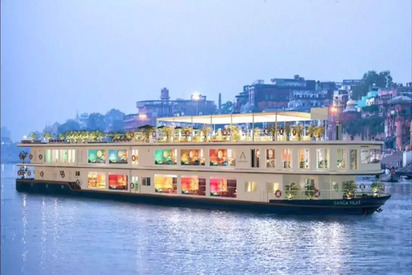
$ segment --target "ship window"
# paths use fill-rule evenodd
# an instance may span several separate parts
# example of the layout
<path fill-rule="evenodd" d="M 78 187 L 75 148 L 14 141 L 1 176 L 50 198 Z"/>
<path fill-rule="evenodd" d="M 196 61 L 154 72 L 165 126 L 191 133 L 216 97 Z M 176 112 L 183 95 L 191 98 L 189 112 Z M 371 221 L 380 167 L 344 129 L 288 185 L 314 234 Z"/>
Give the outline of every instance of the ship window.
<path fill-rule="evenodd" d="M 253 167 L 258 168 L 260 163 L 260 149 L 251 149 L 251 167 Z"/>
<path fill-rule="evenodd" d="M 44 162 L 49 163 L 51 162 L 51 150 L 49 149 L 47 150 L 45 150 L 44 153 Z"/>
<path fill-rule="evenodd" d="M 210 166 L 235 166 L 235 154 L 233 150 L 231 149 L 210 149 L 209 156 L 210 154 Z"/>
<path fill-rule="evenodd" d="M 101 172 L 89 172 L 88 175 L 88 188 L 99 188 L 103 189 L 106 188 L 106 183 L 105 185 L 106 180 L 105 173 Z"/>
<path fill-rule="evenodd" d="M 177 163 L 176 161 L 177 151 L 176 149 L 172 150 L 170 149 L 156 149 L 155 152 L 155 164 L 158 165 L 176 165 Z"/>
<path fill-rule="evenodd" d="M 143 177 L 142 180 L 142 186 L 150 186 L 151 184 L 151 178 L 149 177 Z"/>
<path fill-rule="evenodd" d="M 160 193 L 176 194 L 177 192 L 177 175 L 163 175 L 155 174 L 154 178 L 155 192 Z"/>
<path fill-rule="evenodd" d="M 59 150 L 53 149 L 51 154 L 51 162 L 56 163 L 60 162 L 59 161 Z"/>
<path fill-rule="evenodd" d="M 184 165 L 200 165 L 204 166 L 205 164 L 204 150 L 194 149 L 182 149 L 181 152 L 181 164 Z"/>
<path fill-rule="evenodd" d="M 126 164 L 128 163 L 127 156 L 127 150 L 122 149 L 118 150 L 119 149 L 112 149 L 114 150 L 109 150 L 109 163 L 112 164 Z"/>
<path fill-rule="evenodd" d="M 346 150 L 344 149 L 337 149 L 337 168 L 340 169 L 346 169 Z"/>
<path fill-rule="evenodd" d="M 89 149 L 88 152 L 88 163 L 105 163 L 106 155 L 105 150 L 101 149 Z"/>
<path fill-rule="evenodd" d="M 267 163 L 267 168 L 275 168 L 275 149 L 267 149 L 267 158 L 266 165 Z"/>
<path fill-rule="evenodd" d="M 278 189 L 279 191 L 279 183 L 271 183 L 273 182 L 269 183 L 268 181 L 267 186 L 267 192 L 270 193 L 275 193 Z"/>
<path fill-rule="evenodd" d="M 381 153 L 380 149 L 362 149 L 361 152 L 361 162 L 362 164 L 379 163 L 381 157 Z"/>
<path fill-rule="evenodd" d="M 206 194 L 206 178 L 204 178 L 196 176 L 182 176 L 181 178 L 182 194 L 193 195 L 198 195 L 205 196 Z"/>
<path fill-rule="evenodd" d="M 302 169 L 309 169 L 309 149 L 300 149 L 299 152 L 299 168 Z"/>
<path fill-rule="evenodd" d="M 320 169 L 328 169 L 329 165 L 329 150 L 327 149 L 317 149 L 317 168 Z"/>
<path fill-rule="evenodd" d="M 245 182 L 245 192 L 256 192 L 257 190 L 257 183 L 255 182 Z"/>
<path fill-rule="evenodd" d="M 356 149 L 351 149 L 350 152 L 350 169 L 355 170 L 359 169 L 358 168 L 358 154 Z"/>
<path fill-rule="evenodd" d="M 137 165 L 139 161 L 138 156 L 138 151 L 137 149 L 133 149 L 132 152 L 131 161 L 132 159 L 132 164 L 133 164 Z"/>
<path fill-rule="evenodd" d="M 237 189 L 236 180 L 228 180 L 224 178 L 216 177 L 211 177 L 210 180 L 210 195 L 212 196 L 227 197 L 231 197 L 236 198 L 237 196 Z"/>
<path fill-rule="evenodd" d="M 131 179 L 130 190 L 133 192 L 137 192 L 139 189 L 139 185 L 138 187 L 139 181 L 139 180 L 138 176 L 132 176 Z"/>
<path fill-rule="evenodd" d="M 76 171 L 75 174 L 75 176 L 80 176 L 80 171 Z"/>
<path fill-rule="evenodd" d="M 108 175 L 109 181 L 109 189 L 123 190 L 127 190 L 128 182 L 128 176 L 123 174 L 110 174 Z"/>
<path fill-rule="evenodd" d="M 64 150 L 60 150 L 60 162 L 65 163 L 74 163 L 75 161 L 75 150 L 73 149 L 68 149 L 70 150 L 62 149 Z"/>
<path fill-rule="evenodd" d="M 283 168 L 288 169 L 290 169 L 292 166 L 292 150 L 290 149 L 282 149 L 282 154 Z"/>

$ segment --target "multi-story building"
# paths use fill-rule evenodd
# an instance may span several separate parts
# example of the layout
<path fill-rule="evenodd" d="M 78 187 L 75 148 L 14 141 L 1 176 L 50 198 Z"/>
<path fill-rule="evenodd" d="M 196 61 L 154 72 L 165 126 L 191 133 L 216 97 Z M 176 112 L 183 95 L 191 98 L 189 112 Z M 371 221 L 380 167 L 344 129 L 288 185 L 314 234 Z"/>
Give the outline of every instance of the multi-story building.
<path fill-rule="evenodd" d="M 128 115 L 124 118 L 125 130 L 135 129 L 144 125 L 156 125 L 156 118 L 165 117 L 176 116 L 201 115 L 214 114 L 217 108 L 215 102 L 207 99 L 206 96 L 196 94 L 192 95 L 191 99 L 182 99 L 170 100 L 169 91 L 167 88 L 162 88 L 161 93 L 160 100 L 149 100 L 139 101 L 135 104 L 138 109 L 138 113 Z"/>
<path fill-rule="evenodd" d="M 302 111 L 314 107 L 321 107 L 326 106 L 330 103 L 335 86 L 333 82 L 317 82 L 313 80 L 306 80 L 298 75 L 295 75 L 293 79 L 279 78 L 275 78 L 271 79 L 272 84 L 265 84 L 263 80 L 256 80 L 253 84 L 244 86 L 242 92 L 236 96 L 235 112 L 256 112 L 273 111 L 290 109 Z"/>

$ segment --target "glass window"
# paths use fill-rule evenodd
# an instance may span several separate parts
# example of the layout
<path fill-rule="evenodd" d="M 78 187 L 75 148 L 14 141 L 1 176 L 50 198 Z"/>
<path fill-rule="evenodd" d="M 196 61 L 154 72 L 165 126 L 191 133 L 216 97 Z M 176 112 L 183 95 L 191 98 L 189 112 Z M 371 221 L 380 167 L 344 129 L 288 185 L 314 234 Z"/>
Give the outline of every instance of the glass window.
<path fill-rule="evenodd" d="M 181 164 L 184 165 L 200 165 L 204 166 L 205 164 L 204 150 L 194 149 L 182 149 L 181 152 Z"/>
<path fill-rule="evenodd" d="M 245 192 L 256 192 L 257 190 L 257 183 L 255 182 L 245 182 Z"/>
<path fill-rule="evenodd" d="M 133 192 L 137 192 L 139 189 L 139 180 L 138 176 L 133 176 L 131 177 L 130 190 Z"/>
<path fill-rule="evenodd" d="M 176 159 L 177 153 L 177 149 L 172 150 L 170 149 L 156 149 L 155 152 L 155 164 L 158 165 L 176 165 L 177 163 L 177 157 Z"/>
<path fill-rule="evenodd" d="M 74 163 L 75 161 L 75 150 L 73 149 L 68 149 L 70 150 L 62 149 L 64 150 L 60 150 L 60 162 L 65 163 Z"/>
<path fill-rule="evenodd" d="M 275 193 L 278 189 L 279 191 L 279 183 L 267 183 L 267 192 L 270 193 Z"/>
<path fill-rule="evenodd" d="M 198 195 L 205 196 L 206 194 L 206 178 L 204 178 L 196 176 L 182 176 L 181 178 L 182 194 L 194 195 Z"/>
<path fill-rule="evenodd" d="M 300 149 L 299 152 L 299 168 L 302 169 L 309 169 L 309 149 Z"/>
<path fill-rule="evenodd" d="M 89 149 L 88 152 L 88 163 L 105 163 L 106 155 L 105 150 L 101 149 Z"/>
<path fill-rule="evenodd" d="M 258 168 L 260 163 L 260 149 L 251 149 L 251 167 Z"/>
<path fill-rule="evenodd" d="M 132 164 L 133 164 L 137 165 L 139 160 L 138 157 L 138 150 L 136 149 L 132 149 L 132 157 L 131 155 Z"/>
<path fill-rule="evenodd" d="M 282 154 L 283 168 L 290 169 L 292 166 L 292 150 L 290 149 L 282 149 Z"/>
<path fill-rule="evenodd" d="M 45 150 L 44 153 L 44 162 L 49 163 L 51 162 L 51 150 L 49 149 L 47 150 Z"/>
<path fill-rule="evenodd" d="M 89 172 L 88 175 L 88 188 L 96 188 L 105 189 L 106 187 L 106 180 L 105 173 L 101 172 Z"/>
<path fill-rule="evenodd" d="M 51 162 L 56 163 L 60 162 L 59 161 L 59 150 L 55 149 L 53 149 L 51 154 Z"/>
<path fill-rule="evenodd" d="M 340 169 L 346 169 L 346 150 L 344 149 L 337 149 L 337 168 Z"/>
<path fill-rule="evenodd" d="M 128 162 L 127 154 L 127 150 L 121 149 L 112 149 L 110 150 L 109 151 L 109 163 L 112 164 L 127 164 Z"/>
<path fill-rule="evenodd" d="M 355 149 L 351 149 L 350 152 L 350 169 L 355 170 L 359 169 L 358 168 L 358 157 L 357 150 Z"/>
<path fill-rule="evenodd" d="M 211 196 L 227 197 L 231 197 L 236 198 L 237 196 L 237 191 L 236 180 L 228 180 L 224 178 L 218 177 L 211 177 L 210 180 L 210 190 Z"/>
<path fill-rule="evenodd" d="M 327 149 L 317 149 L 317 168 L 320 169 L 328 169 L 329 165 L 329 150 Z"/>
<path fill-rule="evenodd" d="M 235 166 L 235 155 L 233 150 L 231 149 L 210 149 L 209 156 L 210 154 L 210 166 Z"/>
<path fill-rule="evenodd" d="M 361 149 L 361 162 L 362 164 L 366 164 L 370 162 L 368 162 L 369 154 L 369 149 Z"/>
<path fill-rule="evenodd" d="M 266 164 L 267 162 L 267 168 L 275 168 L 275 149 L 267 149 L 267 159 Z"/>
<path fill-rule="evenodd" d="M 381 149 L 370 149 L 370 160 L 369 158 L 370 162 L 368 163 L 379 163 L 381 160 Z"/>
<path fill-rule="evenodd" d="M 151 178 L 149 177 L 143 177 L 142 180 L 142 186 L 151 186 Z"/>
<path fill-rule="evenodd" d="M 154 177 L 155 192 L 161 193 L 176 194 L 177 192 L 177 175 L 162 175 L 156 174 Z"/>
<path fill-rule="evenodd" d="M 109 189 L 125 190 L 129 189 L 127 188 L 128 184 L 128 177 L 127 175 L 119 174 L 110 174 L 108 175 L 109 181 Z"/>

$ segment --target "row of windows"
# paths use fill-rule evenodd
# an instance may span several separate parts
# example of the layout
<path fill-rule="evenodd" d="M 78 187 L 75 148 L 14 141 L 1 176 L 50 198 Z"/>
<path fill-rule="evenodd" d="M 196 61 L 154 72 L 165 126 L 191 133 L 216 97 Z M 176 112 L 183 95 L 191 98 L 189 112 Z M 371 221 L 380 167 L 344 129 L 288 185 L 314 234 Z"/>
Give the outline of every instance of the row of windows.
<path fill-rule="evenodd" d="M 119 190 L 129 190 L 132 192 L 139 192 L 139 177 L 133 175 L 129 183 L 128 179 L 128 175 L 115 173 L 117 174 L 108 173 L 107 176 L 108 184 L 106 188 L 106 173 L 102 172 L 88 172 L 88 188 Z M 236 180 L 217 177 L 210 177 L 210 196 L 229 197 L 237 197 L 237 191 Z M 206 178 L 192 175 L 185 176 L 181 176 L 181 193 L 187 195 L 193 195 L 206 196 Z M 157 193 L 177 194 L 177 175 L 166 175 L 154 174 L 154 188 Z M 142 186 L 151 186 L 151 177 L 142 177 Z"/>
<path fill-rule="evenodd" d="M 88 188 L 119 190 L 130 191 L 135 193 L 140 191 L 139 180 L 139 176 L 132 176 L 129 183 L 128 176 L 124 174 L 117 174 L 107 173 L 108 184 L 106 187 L 106 173 L 102 172 L 88 172 Z M 222 177 L 209 177 L 209 184 L 210 196 L 236 198 L 237 194 L 238 182 L 234 179 L 229 179 Z M 206 196 L 206 188 L 207 182 L 206 177 L 191 175 L 182 175 L 180 178 L 181 194 L 186 195 Z M 283 189 L 285 198 L 312 196 L 319 187 L 313 178 L 308 178 L 299 183 L 284 184 Z M 177 194 L 178 177 L 176 175 L 154 174 L 154 190 L 156 193 Z M 340 189 L 338 181 L 332 181 L 329 191 L 342 192 L 349 190 L 349 186 L 352 181 L 343 181 Z M 258 191 L 258 183 L 254 181 L 248 181 L 243 184 L 244 192 L 253 193 Z M 265 187 L 267 193 L 276 193 L 280 188 L 280 184 L 276 182 L 267 182 Z M 141 186 L 151 186 L 151 177 L 141 177 Z"/>
<path fill-rule="evenodd" d="M 109 164 L 128 164 L 129 160 L 128 155 L 128 150 L 124 149 L 88 149 L 88 163 L 106 163 L 107 158 Z M 209 166 L 236 166 L 235 154 L 234 149 L 209 149 Z M 336 167 L 343 170 L 347 169 L 358 170 L 358 149 L 337 149 L 336 154 Z M 44 160 L 47 163 L 75 163 L 75 149 L 50 149 L 45 151 Z M 180 161 L 181 165 L 188 165 L 205 166 L 206 159 L 204 149 L 180 149 Z M 177 149 L 156 149 L 154 152 L 154 165 L 177 165 Z M 361 149 L 361 164 L 379 163 L 381 155 L 380 149 Z M 316 149 L 316 169 L 330 169 L 330 154 L 329 149 Z M 297 162 L 300 169 L 310 169 L 310 150 L 306 148 L 298 149 L 298 157 Z M 291 169 L 293 165 L 292 149 L 281 149 L 281 168 L 287 169 Z M 275 149 L 266 149 L 266 168 L 276 168 L 276 156 Z M 261 167 L 261 149 L 251 149 L 251 167 Z M 139 160 L 138 150 L 134 149 L 131 152 L 131 164 L 138 164 Z M 349 153 L 349 168 L 347 165 L 347 156 Z"/>

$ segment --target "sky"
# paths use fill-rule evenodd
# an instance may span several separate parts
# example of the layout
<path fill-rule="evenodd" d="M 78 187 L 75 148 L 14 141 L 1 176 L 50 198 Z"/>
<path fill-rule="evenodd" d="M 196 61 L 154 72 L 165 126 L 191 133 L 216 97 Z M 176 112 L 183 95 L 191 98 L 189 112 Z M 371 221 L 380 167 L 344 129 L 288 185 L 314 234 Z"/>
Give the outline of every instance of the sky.
<path fill-rule="evenodd" d="M 395 82 L 410 83 L 412 76 L 411 19 L 412 9 L 410 0 L 299 0 L 284 1 L 276 0 L 212 0 L 204 1 L 182 0 L 69 0 L 1 0 L 1 125 L 11 130 L 13 140 L 19 140 L 33 130 L 43 130 L 45 125 L 75 117 L 77 111 L 106 113 L 112 107 L 127 113 L 136 113 L 136 101 L 160 98 L 160 89 L 167 87 L 172 98 L 189 98 L 193 92 L 198 92 L 217 102 L 219 92 L 224 102 L 233 99 L 245 86 L 260 78 L 269 83 L 270 78 L 292 78 L 296 73 L 308 79 L 324 81 L 341 81 L 345 79 L 359 79 L 368 70 L 390 70 Z"/>

